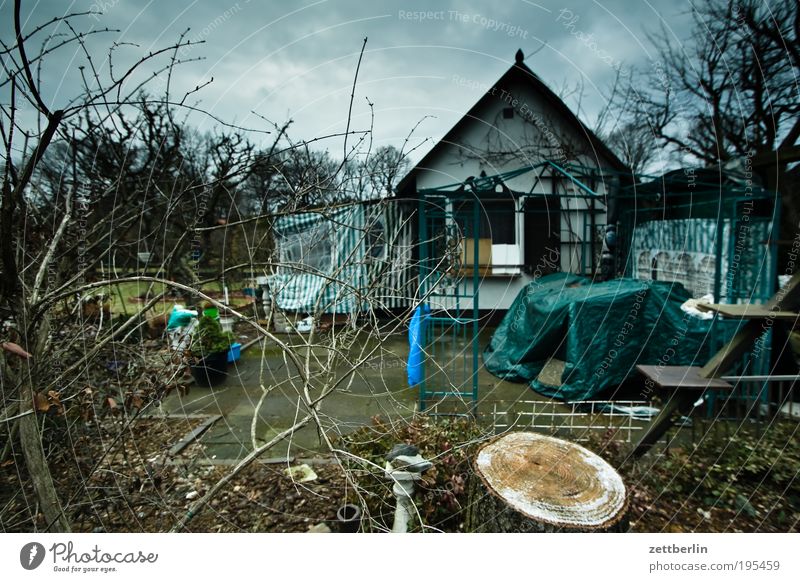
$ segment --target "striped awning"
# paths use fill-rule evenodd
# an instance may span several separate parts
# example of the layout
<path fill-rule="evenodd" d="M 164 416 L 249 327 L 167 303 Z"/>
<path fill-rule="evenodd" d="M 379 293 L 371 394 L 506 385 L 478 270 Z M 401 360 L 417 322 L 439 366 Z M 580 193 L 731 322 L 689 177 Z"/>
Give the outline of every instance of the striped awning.
<path fill-rule="evenodd" d="M 310 313 L 349 313 L 384 308 L 402 307 L 409 304 L 411 256 L 411 228 L 398 204 L 391 201 L 379 201 L 299 213 L 280 217 L 273 226 L 279 264 L 274 274 L 269 277 L 269 288 L 279 308 L 286 311 Z"/>

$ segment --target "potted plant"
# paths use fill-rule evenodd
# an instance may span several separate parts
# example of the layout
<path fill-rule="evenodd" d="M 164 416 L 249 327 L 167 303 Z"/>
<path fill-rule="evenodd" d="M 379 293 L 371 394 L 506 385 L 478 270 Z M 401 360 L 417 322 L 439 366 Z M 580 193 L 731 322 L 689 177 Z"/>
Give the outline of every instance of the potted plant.
<path fill-rule="evenodd" d="M 228 332 L 224 332 L 219 322 L 214 318 L 203 314 L 198 321 L 198 325 L 194 333 L 190 347 L 192 360 L 191 371 L 196 382 L 200 385 L 209 387 L 218 384 L 227 377 L 227 366 L 228 352 L 233 342 L 233 335 Z"/>

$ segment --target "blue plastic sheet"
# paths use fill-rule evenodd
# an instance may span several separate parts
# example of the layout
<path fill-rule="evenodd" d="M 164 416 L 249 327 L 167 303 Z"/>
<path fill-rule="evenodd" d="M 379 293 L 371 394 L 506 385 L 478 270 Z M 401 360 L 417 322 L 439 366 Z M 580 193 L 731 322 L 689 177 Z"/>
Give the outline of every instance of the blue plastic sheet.
<path fill-rule="evenodd" d="M 421 305 L 416 308 L 409 325 L 409 343 L 410 347 L 407 368 L 408 384 L 412 387 L 422 383 L 424 371 L 423 366 L 423 346 L 425 334 L 425 328 L 430 311 L 429 305 Z"/>

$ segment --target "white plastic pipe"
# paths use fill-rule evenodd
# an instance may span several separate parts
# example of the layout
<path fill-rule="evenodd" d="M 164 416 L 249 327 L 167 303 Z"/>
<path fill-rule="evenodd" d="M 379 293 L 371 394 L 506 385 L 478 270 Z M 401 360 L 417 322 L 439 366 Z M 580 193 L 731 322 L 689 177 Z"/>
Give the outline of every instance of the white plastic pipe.
<path fill-rule="evenodd" d="M 403 472 L 396 472 L 393 476 L 395 483 L 393 487 L 393 492 L 396 499 L 396 506 L 392 531 L 394 533 L 407 533 L 409 524 L 414 513 L 414 507 L 413 498 L 414 488 L 413 477 L 410 476 L 406 478 L 399 477 L 397 474 Z"/>

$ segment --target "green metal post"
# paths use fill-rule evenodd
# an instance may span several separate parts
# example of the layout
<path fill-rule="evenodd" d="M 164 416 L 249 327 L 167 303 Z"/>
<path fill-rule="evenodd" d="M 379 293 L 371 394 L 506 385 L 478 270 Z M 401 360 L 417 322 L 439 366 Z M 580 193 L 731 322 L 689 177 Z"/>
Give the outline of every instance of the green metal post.
<path fill-rule="evenodd" d="M 472 373 L 472 415 L 477 417 L 478 387 L 479 338 L 479 295 L 480 275 L 479 271 L 480 211 L 477 195 L 473 205 L 473 247 L 474 251 L 473 264 L 472 304 L 473 308 L 472 337 L 472 354 L 473 358 Z"/>
<path fill-rule="evenodd" d="M 427 230 L 427 222 L 428 218 L 424 194 L 420 194 L 418 199 L 419 225 L 420 256 L 419 265 L 419 279 L 418 292 L 421 299 L 427 296 L 426 282 L 429 276 L 428 267 L 429 244 Z M 426 407 L 427 371 L 426 357 L 422 357 L 422 380 L 419 386 L 419 410 L 424 411 Z M 427 332 L 421 336 L 427 340 Z"/>
<path fill-rule="evenodd" d="M 715 267 L 714 290 L 714 300 L 721 303 L 721 282 L 722 258 L 724 239 L 723 240 L 724 220 L 724 202 L 721 198 L 717 210 L 717 217 L 715 251 Z"/>

